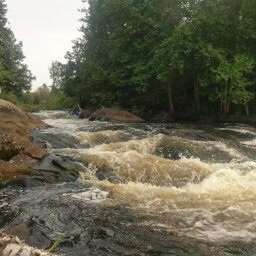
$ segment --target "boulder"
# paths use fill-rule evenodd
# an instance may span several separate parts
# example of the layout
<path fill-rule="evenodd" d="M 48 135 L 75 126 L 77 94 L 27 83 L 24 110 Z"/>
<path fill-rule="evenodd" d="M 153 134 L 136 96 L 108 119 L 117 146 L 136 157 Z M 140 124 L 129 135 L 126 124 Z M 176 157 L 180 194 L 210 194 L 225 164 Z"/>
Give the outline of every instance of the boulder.
<path fill-rule="evenodd" d="M 96 121 L 94 120 L 103 121 L 116 121 L 120 122 L 135 123 L 141 122 L 145 121 L 141 118 L 126 111 L 122 111 L 109 108 L 101 108 L 93 113 L 89 118 L 90 121 Z"/>
<path fill-rule="evenodd" d="M 0 114 L 1 118 L 0 123 L 1 125 L 5 124 L 9 125 L 16 124 L 17 127 L 28 128 L 26 129 L 39 128 L 46 128 L 48 124 L 46 124 L 40 120 L 37 116 L 31 115 L 25 112 L 25 111 L 11 103 L 7 101 L 0 99 Z"/>
<path fill-rule="evenodd" d="M 84 109 L 81 108 L 79 104 L 75 106 L 71 111 L 71 113 L 78 117 L 78 118 L 83 119 L 89 118 L 96 110 L 96 108 L 92 107 Z"/>
<path fill-rule="evenodd" d="M 89 118 L 96 110 L 96 108 L 88 108 L 86 109 L 81 109 L 79 112 L 79 113 L 78 117 L 82 119 Z"/>
<path fill-rule="evenodd" d="M 36 145 L 32 141 L 32 135 L 30 134 L 30 130 L 36 128 L 45 128 L 48 126 L 37 117 L 29 114 L 20 108 L 9 102 L 4 100 L 0 100 L 0 170 L 0 183 L 5 183 L 20 176 L 24 174 L 30 174 L 32 170 L 28 167 L 38 159 L 40 159 L 47 154 L 43 149 Z"/>

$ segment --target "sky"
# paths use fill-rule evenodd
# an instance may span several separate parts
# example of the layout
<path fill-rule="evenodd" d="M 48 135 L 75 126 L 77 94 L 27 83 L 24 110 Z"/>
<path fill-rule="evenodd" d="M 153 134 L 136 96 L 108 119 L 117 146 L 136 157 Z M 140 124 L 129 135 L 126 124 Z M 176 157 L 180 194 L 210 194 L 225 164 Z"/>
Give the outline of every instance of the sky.
<path fill-rule="evenodd" d="M 63 62 L 65 61 L 64 56 L 66 52 L 72 49 L 72 41 L 81 35 L 78 30 L 81 24 L 80 24 L 79 19 L 83 16 L 77 9 L 81 9 L 84 5 L 81 0 L 6 0 L 7 8 L 8 9 L 7 16 L 10 27 L 14 33 L 17 40 L 23 42 L 23 52 L 26 57 L 25 62 L 29 67 L 33 74 L 37 78 L 33 83 L 32 91 L 45 83 L 50 86 L 51 82 L 48 69 L 51 65 L 52 61 L 57 60 Z"/>

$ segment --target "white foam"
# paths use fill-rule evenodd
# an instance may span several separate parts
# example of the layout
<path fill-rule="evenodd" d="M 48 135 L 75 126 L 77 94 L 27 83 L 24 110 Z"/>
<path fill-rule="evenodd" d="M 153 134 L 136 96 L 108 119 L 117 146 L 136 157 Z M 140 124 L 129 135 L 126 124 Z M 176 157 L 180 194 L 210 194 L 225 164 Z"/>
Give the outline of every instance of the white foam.
<path fill-rule="evenodd" d="M 63 111 L 59 110 L 55 111 L 54 110 L 50 110 L 48 111 L 43 111 L 35 113 L 32 114 L 35 115 L 39 117 L 44 120 L 59 119 L 67 118 L 68 119 L 72 119 L 76 118 L 67 111 Z"/>
<path fill-rule="evenodd" d="M 105 130 L 106 131 L 94 132 L 89 132 L 77 131 L 72 134 L 73 137 L 77 139 L 80 143 L 87 145 L 88 144 L 91 146 L 93 146 L 101 144 L 113 143 L 121 141 L 125 138 L 130 138 L 131 136 L 127 133 L 123 131 L 119 131 Z"/>
<path fill-rule="evenodd" d="M 152 133 L 143 131 L 143 138 L 147 133 L 149 138 L 137 140 L 129 133 L 132 139 L 126 142 L 118 142 L 118 136 L 125 131 L 116 131 L 84 132 L 85 125 L 89 125 L 88 120 L 76 120 L 61 118 L 63 119 L 46 119 L 46 121 L 56 129 L 69 132 L 83 143 L 88 143 L 95 147 L 87 149 L 53 149 L 53 152 L 60 152 L 73 155 L 88 165 L 88 171 L 83 174 L 93 186 L 91 189 L 82 190 L 62 195 L 91 203 L 103 202 L 110 205 L 126 205 L 136 213 L 155 217 L 145 225 L 157 226 L 160 228 L 164 227 L 181 232 L 188 236 L 209 240 L 244 240 L 249 241 L 256 238 L 256 161 L 250 161 L 236 149 L 221 141 L 199 142 L 177 137 L 172 137 L 159 134 L 152 137 Z M 228 163 L 204 163 L 198 158 L 189 158 L 183 157 L 177 161 L 162 158 L 154 154 L 156 149 L 171 145 L 176 146 L 190 145 L 201 150 L 219 150 L 228 153 L 234 160 Z M 120 181 L 126 183 L 116 185 L 108 181 L 97 181 L 96 171 L 101 172 L 107 177 L 108 171 L 112 178 L 114 173 Z M 216 128 L 220 130 L 233 130 L 245 134 L 256 134 L 252 128 L 244 126 L 236 127 Z M 249 142 L 243 142 L 243 144 L 256 146 L 256 139 Z M 93 141 L 99 136 L 99 145 Z M 106 141 L 115 142 L 108 145 Z M 84 131 L 78 131 L 82 126 Z M 111 201 L 106 199 L 111 196 Z"/>
<path fill-rule="evenodd" d="M 178 230 L 189 236 L 195 237 L 208 240 L 224 241 L 237 239 L 246 241 L 250 241 L 256 238 L 256 175 L 255 162 L 248 162 L 244 163 L 234 163 L 231 165 L 212 165 L 212 172 L 201 182 L 197 184 L 189 183 L 184 187 L 179 188 L 171 187 L 160 187 L 147 184 L 129 182 L 128 184 L 113 185 L 113 184 L 106 185 L 112 191 L 112 195 L 117 202 L 123 204 L 128 204 L 133 210 L 159 216 L 157 225 L 164 226 Z M 192 161 L 201 163 L 199 159 L 193 159 Z M 183 158 L 182 161 L 190 161 Z M 239 168 L 244 169 L 240 172 Z"/>
<path fill-rule="evenodd" d="M 253 131 L 252 128 L 248 127 L 240 127 L 242 128 L 236 127 L 238 128 L 234 127 L 226 127 L 224 128 L 214 128 L 217 130 L 225 130 L 223 131 L 228 130 L 233 131 L 244 134 L 249 134 L 256 135 L 256 131 Z"/>
<path fill-rule="evenodd" d="M 240 142 L 245 145 L 250 146 L 256 147 L 256 139 L 253 139 L 249 141 L 246 141 Z"/>
<path fill-rule="evenodd" d="M 106 200 L 109 193 L 107 191 L 103 191 L 97 188 L 91 188 L 86 191 L 81 192 L 77 193 L 67 193 L 62 195 L 65 196 L 70 196 L 70 197 L 85 201 L 89 202 L 98 203 L 103 201 Z"/>
<path fill-rule="evenodd" d="M 215 142 L 207 142 L 207 144 L 212 145 L 225 152 L 226 152 L 232 157 L 240 159 L 244 158 L 244 157 L 240 152 L 235 149 L 231 147 L 228 147 L 225 143 L 221 142 L 217 141 L 219 142 L 213 141 Z"/>

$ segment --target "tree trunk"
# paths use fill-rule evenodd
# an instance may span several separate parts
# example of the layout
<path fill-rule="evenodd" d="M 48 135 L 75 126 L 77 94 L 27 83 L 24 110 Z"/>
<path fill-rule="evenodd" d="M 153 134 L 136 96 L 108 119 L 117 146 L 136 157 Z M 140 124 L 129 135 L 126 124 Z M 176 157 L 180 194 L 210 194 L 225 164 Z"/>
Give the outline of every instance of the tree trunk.
<path fill-rule="evenodd" d="M 245 105 L 246 116 L 249 117 L 250 115 L 248 102 L 246 102 Z"/>
<path fill-rule="evenodd" d="M 223 111 L 225 116 L 227 113 L 227 111 L 228 107 L 227 109 L 228 104 L 227 99 L 228 86 L 227 81 L 225 81 L 225 85 L 224 100 L 224 110 Z"/>
<path fill-rule="evenodd" d="M 254 109 L 256 109 L 256 87 L 254 87 L 254 100 L 253 98 L 254 104 Z"/>
<path fill-rule="evenodd" d="M 169 82 L 167 86 L 168 92 L 168 97 L 170 110 L 170 114 L 171 114 L 173 115 L 175 111 L 174 112 L 174 107 L 172 93 L 172 88 L 170 83 Z"/>
<path fill-rule="evenodd" d="M 82 104 L 82 95 L 80 93 L 79 98 L 79 106 L 83 105 Z"/>
<path fill-rule="evenodd" d="M 200 104 L 199 91 L 199 87 L 197 83 L 197 110 L 199 114 L 200 112 Z"/>
<path fill-rule="evenodd" d="M 223 94 L 220 99 L 220 112 L 222 115 L 223 111 Z M 223 88 L 222 83 L 221 85 L 221 94 L 223 90 Z"/>
<path fill-rule="evenodd" d="M 228 100 L 227 106 L 227 110 L 226 114 L 229 114 L 231 102 L 231 100 Z"/>
<path fill-rule="evenodd" d="M 194 75 L 194 95 L 196 106 L 197 111 L 199 114 L 200 110 L 200 105 L 199 96 L 199 92 L 198 79 L 196 75 Z"/>

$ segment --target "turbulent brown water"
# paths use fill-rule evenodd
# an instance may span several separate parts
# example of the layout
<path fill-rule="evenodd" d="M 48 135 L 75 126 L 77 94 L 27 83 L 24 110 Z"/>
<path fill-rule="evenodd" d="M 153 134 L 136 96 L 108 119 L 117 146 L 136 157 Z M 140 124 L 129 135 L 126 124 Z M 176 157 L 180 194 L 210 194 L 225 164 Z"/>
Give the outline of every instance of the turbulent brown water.
<path fill-rule="evenodd" d="M 80 177 L 77 182 L 54 184 L 47 184 L 34 188 L 6 190 L 0 198 L 2 210 L 6 212 L 7 223 L 3 221 L 3 229 L 16 223 L 32 227 L 45 237 L 27 242 L 33 245 L 48 248 L 56 239 L 61 241 L 55 252 L 63 252 L 68 255 L 256 255 L 256 128 L 245 125 L 233 125 L 225 124 L 217 126 L 193 124 L 126 124 L 80 120 L 63 111 L 37 113 L 51 128 L 35 132 L 35 142 L 46 146 L 49 154 L 66 158 L 79 166 Z"/>

